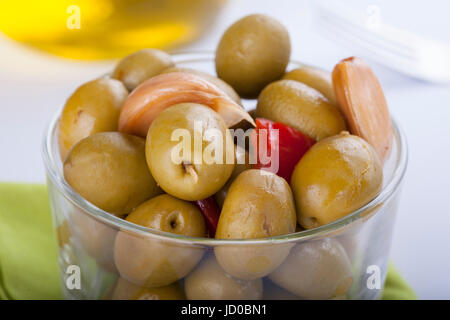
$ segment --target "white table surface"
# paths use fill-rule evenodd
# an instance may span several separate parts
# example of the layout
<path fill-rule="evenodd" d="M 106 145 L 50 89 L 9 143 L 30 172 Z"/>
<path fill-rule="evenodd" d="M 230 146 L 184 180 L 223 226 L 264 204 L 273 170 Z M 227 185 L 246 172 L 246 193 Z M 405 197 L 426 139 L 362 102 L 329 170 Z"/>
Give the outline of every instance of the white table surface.
<path fill-rule="evenodd" d="M 392 113 L 399 121 L 406 132 L 410 150 L 408 171 L 405 180 L 392 248 L 392 260 L 417 293 L 420 298 L 450 298 L 450 169 L 450 86 L 437 86 L 410 79 L 374 64 L 374 70 L 382 82 Z M 91 63 L 70 61 L 47 56 L 24 48 L 0 37 L 0 181 L 45 182 L 45 176 L 40 153 L 44 129 L 52 114 L 63 105 L 67 97 L 78 85 L 110 70 L 114 62 Z M 231 22 L 244 15 L 257 12 L 268 13 L 281 20 L 290 31 L 293 48 L 292 58 L 330 69 L 339 59 L 359 53 L 339 46 L 320 36 L 311 29 L 307 3 L 303 1 L 271 0 L 231 0 L 207 35 L 188 48 L 214 50 L 221 33 Z M 427 1 L 426 8 L 421 8 L 423 1 L 384 1 L 371 1 L 380 6 L 383 18 L 416 32 L 424 32 L 436 38 L 444 38 L 450 27 L 446 14 L 450 6 L 442 1 Z"/>

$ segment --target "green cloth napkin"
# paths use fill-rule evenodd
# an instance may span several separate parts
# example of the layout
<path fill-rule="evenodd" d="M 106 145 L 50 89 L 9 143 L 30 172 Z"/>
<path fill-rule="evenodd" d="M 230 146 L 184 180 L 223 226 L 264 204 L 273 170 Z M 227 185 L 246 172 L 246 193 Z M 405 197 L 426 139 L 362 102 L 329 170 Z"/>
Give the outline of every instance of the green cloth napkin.
<path fill-rule="evenodd" d="M 0 188 L 0 299 L 61 299 L 61 292 L 58 274 L 57 254 L 56 243 L 52 227 L 52 223 L 46 186 L 40 185 L 1 183 Z"/>
<path fill-rule="evenodd" d="M 61 299 L 61 293 L 57 261 L 57 248 L 53 230 L 46 186 L 42 185 L 16 184 L 10 183 L 0 183 L 0 299 Z M 391 264 L 388 271 L 385 287 L 383 293 L 383 299 L 416 299 L 414 292 Z"/>
<path fill-rule="evenodd" d="M 413 300 L 417 299 L 417 297 L 413 290 L 409 285 L 403 278 L 392 264 L 389 264 L 385 284 L 382 295 L 382 300 Z"/>

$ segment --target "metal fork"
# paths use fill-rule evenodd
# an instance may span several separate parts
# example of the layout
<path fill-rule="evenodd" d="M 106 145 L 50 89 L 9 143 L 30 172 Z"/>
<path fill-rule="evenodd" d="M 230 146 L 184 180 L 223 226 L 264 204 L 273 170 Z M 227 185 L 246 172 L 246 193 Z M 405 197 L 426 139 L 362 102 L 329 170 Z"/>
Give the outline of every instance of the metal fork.
<path fill-rule="evenodd" d="M 315 29 L 331 39 L 363 50 L 365 56 L 385 66 L 415 78 L 436 83 L 450 83 L 450 45 L 427 39 L 418 36 L 391 26 L 381 23 L 372 25 L 368 23 L 368 17 L 358 13 L 334 1 L 316 1 L 314 19 Z"/>

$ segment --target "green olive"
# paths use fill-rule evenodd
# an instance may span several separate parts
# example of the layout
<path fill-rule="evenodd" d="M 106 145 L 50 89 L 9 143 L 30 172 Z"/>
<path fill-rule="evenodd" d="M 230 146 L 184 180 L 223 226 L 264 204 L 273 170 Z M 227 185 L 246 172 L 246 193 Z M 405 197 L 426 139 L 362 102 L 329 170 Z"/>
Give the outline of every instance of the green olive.
<path fill-rule="evenodd" d="M 232 86 L 241 96 L 249 98 L 255 98 L 264 87 L 271 82 L 280 79 L 283 75 L 290 58 L 291 46 L 288 32 L 283 25 L 273 18 L 266 15 L 258 14 L 253 14 L 245 17 L 239 20 L 229 27 L 223 35 L 216 50 L 216 54 L 215 63 L 218 76 Z"/>
<path fill-rule="evenodd" d="M 218 223 L 215 237 L 219 239 L 249 239 L 262 238 L 286 234 L 294 232 L 296 227 L 296 213 L 292 193 L 289 186 L 285 180 L 272 173 L 255 169 L 251 169 L 243 172 L 237 177 L 231 185 L 224 203 Z M 216 247 L 215 252 L 218 262 L 226 272 L 235 277 L 242 279 L 255 279 L 265 276 L 279 266 L 288 255 L 291 245 L 269 245 L 225 245 Z"/>
<path fill-rule="evenodd" d="M 168 108 L 161 112 L 152 123 L 148 132 L 146 146 L 146 154 L 148 166 L 159 185 L 168 193 L 181 199 L 191 201 L 204 199 L 214 194 L 223 187 L 229 178 L 234 168 L 234 145 L 230 133 L 222 119 L 215 111 L 203 105 L 192 103 L 182 103 Z"/>
<path fill-rule="evenodd" d="M 323 240 L 318 240 L 301 243 L 295 246 L 291 251 L 288 257 L 279 268 L 269 275 L 270 280 L 279 286 L 287 290 L 300 297 L 307 299 L 329 299 L 343 296 L 347 293 L 351 286 L 352 282 L 351 265 L 345 251 L 338 241 L 328 238 Z"/>
<path fill-rule="evenodd" d="M 225 185 L 214 195 L 214 197 L 218 205 L 222 207 L 226 197 L 229 188 L 231 184 L 237 177 L 241 173 L 246 170 L 251 169 L 251 166 L 249 162 L 249 155 L 246 150 L 239 146 L 235 145 L 235 156 L 236 162 L 235 167 L 229 179 Z"/>
<path fill-rule="evenodd" d="M 57 244 L 60 249 L 63 249 L 65 245 L 71 244 L 70 243 L 70 239 L 72 235 L 69 226 L 67 219 L 65 219 L 56 227 L 55 232 Z"/>
<path fill-rule="evenodd" d="M 162 194 L 151 199 L 143 203 L 127 216 L 126 220 L 146 227 L 167 232 L 196 237 L 200 237 L 205 235 L 205 224 L 203 216 L 196 206 L 186 201 L 178 199 L 168 194 Z"/>
<path fill-rule="evenodd" d="M 303 299 L 286 290 L 278 286 L 271 281 L 266 277 L 263 281 L 264 293 L 263 300 L 301 300 Z"/>
<path fill-rule="evenodd" d="M 331 73 L 320 69 L 308 66 L 303 66 L 286 73 L 283 77 L 284 80 L 293 80 L 301 82 L 315 89 L 323 94 L 332 104 L 337 105 L 337 101 L 333 89 L 331 77 Z"/>
<path fill-rule="evenodd" d="M 147 166 L 145 158 L 145 139 L 117 132 L 105 132 L 95 134 L 80 141 L 71 151 L 64 163 L 64 177 L 74 190 L 91 203 L 108 212 L 120 216 L 129 213 L 134 208 L 144 201 L 156 195 L 161 193 Z"/>
<path fill-rule="evenodd" d="M 162 51 L 154 49 L 143 49 L 127 56 L 120 61 L 115 68 L 112 75 L 113 78 L 122 81 L 130 91 L 134 90 L 137 86 L 146 80 L 161 73 L 165 69 L 174 65 L 174 64 L 170 55 Z"/>
<path fill-rule="evenodd" d="M 198 267 L 185 278 L 185 289 L 186 295 L 189 300 L 258 300 L 262 299 L 263 289 L 262 279 L 250 280 L 244 280 L 236 279 L 224 272 L 213 256 L 209 256 L 197 266 Z"/>
<path fill-rule="evenodd" d="M 181 243 L 168 239 L 164 240 L 155 236 L 122 231 L 117 234 L 114 251 L 115 262 L 121 276 L 139 286 L 152 287 L 166 286 L 182 278 L 190 272 L 203 257 L 203 249 L 197 246 Z M 197 207 L 189 202 L 164 194 L 153 198 L 142 204 L 127 216 L 126 220 L 139 225 L 157 230 L 195 237 L 205 237 L 205 220 Z"/>
<path fill-rule="evenodd" d="M 162 71 L 161 73 L 182 72 L 197 75 L 215 85 L 229 96 L 232 100 L 241 105 L 242 104 L 241 100 L 239 96 L 236 92 L 231 86 L 221 79 L 207 73 L 195 69 L 178 67 L 171 67 Z"/>
<path fill-rule="evenodd" d="M 86 212 L 75 208 L 70 214 L 69 218 L 70 228 L 76 243 L 80 244 L 87 254 L 96 261 L 99 266 L 105 270 L 112 273 L 117 273 L 117 269 L 114 260 L 114 244 L 117 231 L 116 229 L 103 223 L 92 217 Z"/>
<path fill-rule="evenodd" d="M 368 239 L 368 237 L 365 237 L 365 229 L 358 226 L 353 226 L 355 225 L 351 224 L 347 227 L 341 231 L 343 232 L 334 238 L 342 245 L 351 261 L 358 259 L 360 261 L 359 257 L 363 254 L 363 252 L 367 245 L 363 239 Z M 378 207 L 375 207 L 373 212 L 375 212 Z M 367 215 L 370 215 L 371 211 L 370 209 Z M 366 219 L 370 216 L 365 216 Z"/>
<path fill-rule="evenodd" d="M 373 199 L 381 190 L 383 178 L 383 172 L 381 163 L 373 148 L 364 140 L 347 132 L 342 132 L 341 134 L 319 141 L 307 152 L 295 167 L 291 180 L 291 184 L 296 201 L 298 222 L 306 229 L 314 228 L 329 223 L 342 217 L 361 207 Z"/>
<path fill-rule="evenodd" d="M 113 79 L 101 78 L 86 83 L 79 87 L 66 102 L 59 122 L 58 135 L 59 148 L 61 157 L 64 160 L 72 147 L 81 140 L 95 133 L 110 131 L 117 131 L 119 114 L 122 106 L 128 95 L 128 91 L 121 82 Z"/>
<path fill-rule="evenodd" d="M 119 278 L 112 294 L 111 300 L 185 300 L 186 298 L 183 289 L 179 283 L 176 283 L 166 286 L 154 288 L 148 288 L 136 285 L 122 278 Z"/>
<path fill-rule="evenodd" d="M 295 208 L 292 193 L 288 184 L 284 179 L 272 173 L 256 169 L 252 169 L 242 172 L 232 183 L 225 200 L 217 227 L 216 238 L 231 239 L 246 239 L 261 238 L 285 234 L 294 232 L 296 227 L 296 219 Z"/>
<path fill-rule="evenodd" d="M 298 130 L 316 140 L 337 134 L 346 129 L 345 121 L 337 107 L 329 102 L 327 98 L 318 91 L 302 83 L 292 80 L 281 80 L 270 84 L 262 91 L 258 99 L 257 110 L 257 116 L 265 118 L 274 121 L 281 122 Z"/>

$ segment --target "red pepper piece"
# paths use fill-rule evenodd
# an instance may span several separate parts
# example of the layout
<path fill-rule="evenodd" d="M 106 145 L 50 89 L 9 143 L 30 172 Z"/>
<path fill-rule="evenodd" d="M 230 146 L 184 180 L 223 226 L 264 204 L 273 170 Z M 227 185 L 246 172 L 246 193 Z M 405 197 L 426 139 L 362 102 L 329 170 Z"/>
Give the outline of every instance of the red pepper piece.
<path fill-rule="evenodd" d="M 212 238 L 214 238 L 220 214 L 219 208 L 214 198 L 211 197 L 201 200 L 194 201 L 194 203 L 202 213 L 205 219 L 206 226 L 208 231 L 208 235 Z"/>
<path fill-rule="evenodd" d="M 282 177 L 289 183 L 294 169 L 296 165 L 303 156 L 315 142 L 315 140 L 295 129 L 279 122 L 274 122 L 270 120 L 262 118 L 256 118 L 256 128 L 252 136 L 253 152 L 256 152 L 253 158 L 254 160 L 256 155 L 257 162 L 253 167 L 270 171 Z M 261 150 L 262 154 L 259 149 L 264 148 L 263 139 L 266 139 L 266 145 L 267 151 Z M 261 129 L 266 129 L 266 135 L 262 133 Z M 276 133 L 274 130 L 278 130 L 278 136 Z M 278 156 L 278 162 L 276 158 Z"/>

